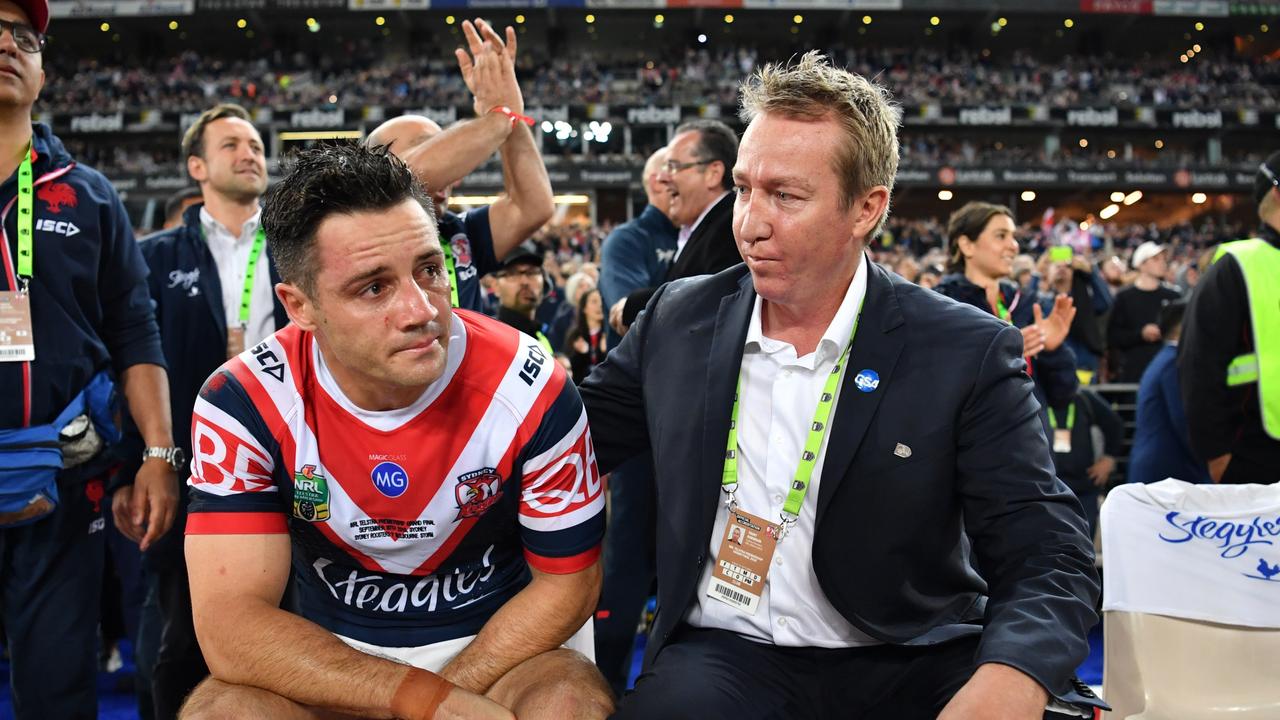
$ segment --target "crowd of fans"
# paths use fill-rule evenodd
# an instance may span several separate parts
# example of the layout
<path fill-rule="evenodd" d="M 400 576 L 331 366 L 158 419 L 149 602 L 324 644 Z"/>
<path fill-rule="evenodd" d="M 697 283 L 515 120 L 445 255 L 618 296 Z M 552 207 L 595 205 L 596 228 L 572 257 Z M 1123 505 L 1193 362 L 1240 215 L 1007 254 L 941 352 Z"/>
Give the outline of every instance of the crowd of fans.
<path fill-rule="evenodd" d="M 370 44 L 351 42 L 338 53 L 332 47 L 314 56 L 305 53 L 263 52 L 245 57 L 213 57 L 188 51 L 176 56 L 114 66 L 95 58 L 51 57 L 40 107 L 53 111 L 161 109 L 195 111 L 222 100 L 281 109 L 337 105 L 430 106 L 467 105 L 470 97 L 462 80 L 441 53 L 412 53 L 405 59 L 389 59 Z M 1139 60 L 1106 56 L 1045 58 L 1028 49 L 994 56 L 987 50 L 964 49 L 832 47 L 827 52 L 850 69 L 883 82 L 903 104 L 1031 103 L 1058 106 L 1242 107 L 1265 111 L 1280 106 L 1280 69 L 1275 62 L 1201 55 L 1185 64 L 1175 57 Z M 519 75 L 526 95 L 546 104 L 735 104 L 739 80 L 767 58 L 755 49 L 693 46 L 680 53 L 663 53 L 669 60 L 637 60 L 633 53 L 618 58 L 588 51 L 560 57 L 534 56 L 522 61 Z"/>

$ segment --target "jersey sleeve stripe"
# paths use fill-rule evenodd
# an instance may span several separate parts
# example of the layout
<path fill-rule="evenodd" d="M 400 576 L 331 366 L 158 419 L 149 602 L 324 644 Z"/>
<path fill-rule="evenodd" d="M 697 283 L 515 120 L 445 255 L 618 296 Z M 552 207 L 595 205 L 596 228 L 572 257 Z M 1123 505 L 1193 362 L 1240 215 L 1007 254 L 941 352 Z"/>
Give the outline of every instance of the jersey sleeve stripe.
<path fill-rule="evenodd" d="M 592 566 L 599 559 L 601 552 L 601 546 L 597 545 L 588 550 L 570 557 L 556 558 L 544 557 L 525 550 L 524 555 L 530 566 L 543 573 L 561 575 L 570 574 L 582 571 Z"/>
<path fill-rule="evenodd" d="M 191 514 L 188 518 L 186 528 L 186 535 L 266 534 L 286 534 L 288 530 L 284 514 L 272 512 L 203 512 Z"/>
<path fill-rule="evenodd" d="M 543 424 L 538 430 L 538 436 L 546 433 L 552 437 L 561 433 L 554 429 L 548 428 L 547 425 L 559 425 L 563 428 L 568 424 L 563 421 L 568 417 L 575 417 L 572 413 L 576 408 L 576 421 L 562 433 L 553 446 L 526 460 L 522 467 L 522 474 L 527 478 L 537 475 L 551 465 L 567 452 L 580 443 L 587 429 L 587 416 L 583 407 L 578 404 L 575 409 L 571 404 L 561 403 L 558 399 L 544 418 Z M 559 422 L 554 421 L 552 415 L 557 415 Z"/>

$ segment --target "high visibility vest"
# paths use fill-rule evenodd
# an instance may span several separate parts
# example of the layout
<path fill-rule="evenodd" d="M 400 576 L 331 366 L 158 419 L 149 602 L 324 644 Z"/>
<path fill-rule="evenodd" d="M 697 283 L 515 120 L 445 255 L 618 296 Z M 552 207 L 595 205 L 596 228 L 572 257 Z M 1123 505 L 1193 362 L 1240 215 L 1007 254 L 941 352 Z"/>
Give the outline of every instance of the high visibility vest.
<path fill-rule="evenodd" d="M 1263 428 L 1272 439 L 1280 440 L 1280 250 L 1261 239 L 1246 239 L 1222 244 L 1214 255 L 1215 262 L 1225 254 L 1231 254 L 1239 264 L 1245 279 L 1254 343 L 1254 352 L 1235 357 L 1228 366 L 1226 382 L 1231 388 L 1257 382 Z"/>

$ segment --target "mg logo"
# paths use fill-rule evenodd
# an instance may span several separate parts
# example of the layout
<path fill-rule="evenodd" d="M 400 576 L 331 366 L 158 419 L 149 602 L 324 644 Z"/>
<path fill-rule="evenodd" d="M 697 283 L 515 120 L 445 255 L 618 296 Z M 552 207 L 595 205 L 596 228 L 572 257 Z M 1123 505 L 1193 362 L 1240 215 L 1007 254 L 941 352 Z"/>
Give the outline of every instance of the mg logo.
<path fill-rule="evenodd" d="M 385 496 L 393 498 L 400 497 L 408 488 L 408 476 L 404 469 L 399 465 L 393 462 L 382 462 L 373 468 L 371 478 L 376 489 Z"/>

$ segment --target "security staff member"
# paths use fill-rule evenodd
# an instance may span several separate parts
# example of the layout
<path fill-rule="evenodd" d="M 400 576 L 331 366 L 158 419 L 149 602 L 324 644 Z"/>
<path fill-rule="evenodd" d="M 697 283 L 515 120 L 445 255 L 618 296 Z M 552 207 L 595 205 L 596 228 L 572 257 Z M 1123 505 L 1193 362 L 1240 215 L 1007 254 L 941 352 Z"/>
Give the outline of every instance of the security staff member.
<path fill-rule="evenodd" d="M 1253 190 L 1261 225 L 1258 237 L 1223 244 L 1193 294 L 1185 320 L 1179 358 L 1180 380 L 1193 450 L 1207 463 L 1213 481 L 1227 483 L 1271 483 L 1280 480 L 1280 152 L 1274 153 L 1259 166 Z"/>
<path fill-rule="evenodd" d="M 500 304 L 496 316 L 498 320 L 536 338 L 549 355 L 554 355 L 553 347 L 545 333 L 544 328 L 534 317 L 542 298 L 546 282 L 542 270 L 542 259 L 531 242 L 524 242 L 510 252 L 498 270 L 494 271 L 495 285 Z"/>

